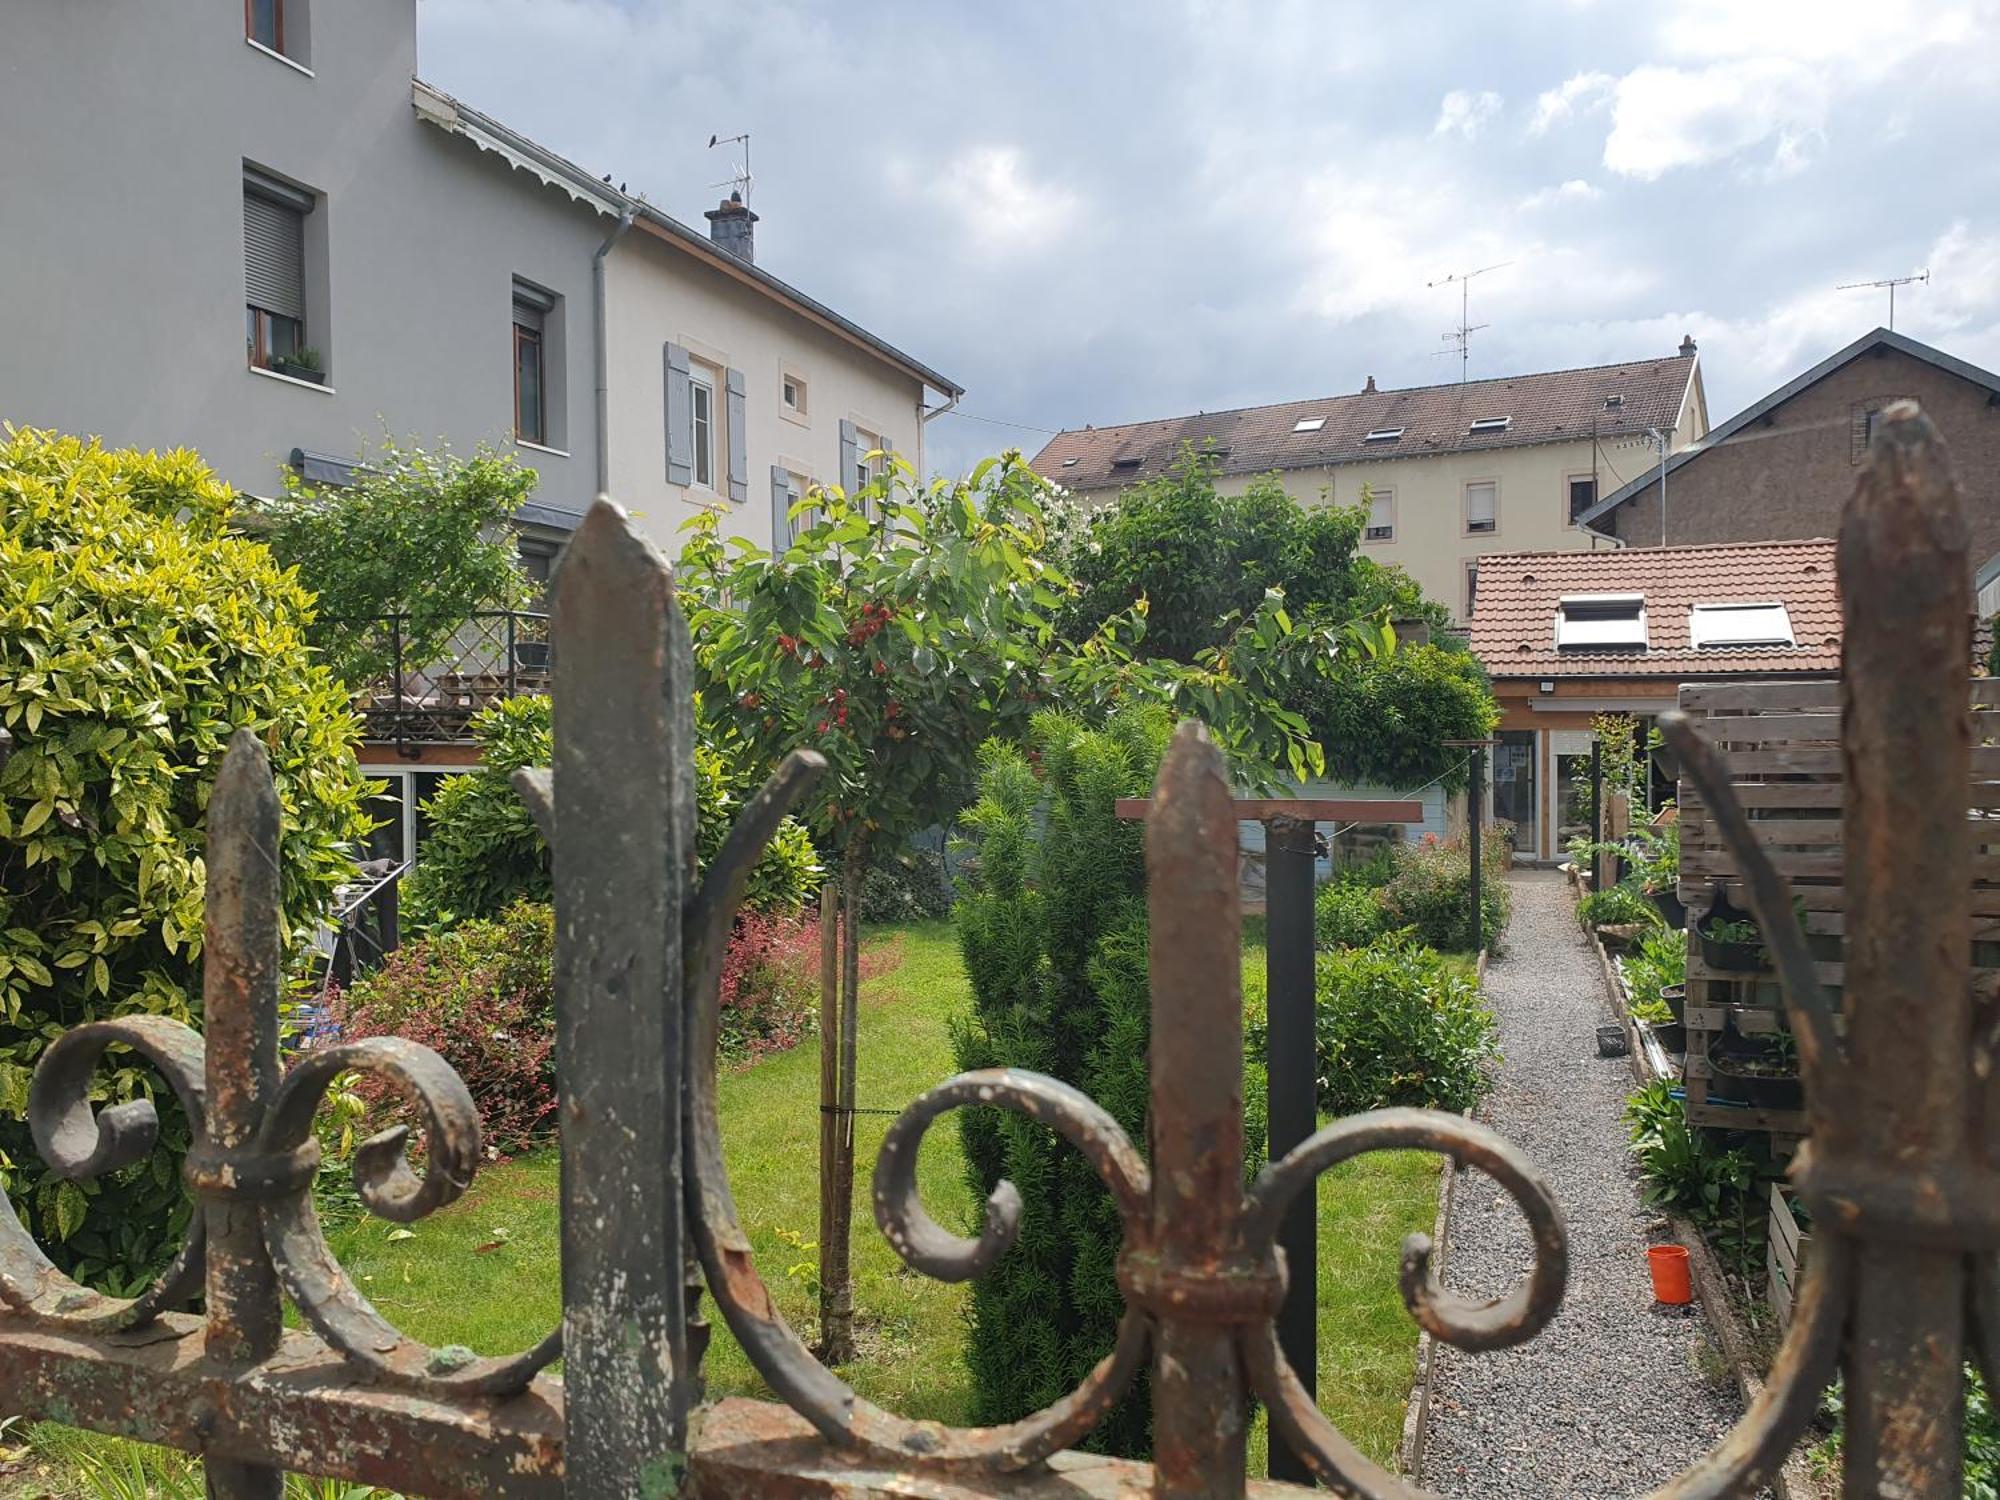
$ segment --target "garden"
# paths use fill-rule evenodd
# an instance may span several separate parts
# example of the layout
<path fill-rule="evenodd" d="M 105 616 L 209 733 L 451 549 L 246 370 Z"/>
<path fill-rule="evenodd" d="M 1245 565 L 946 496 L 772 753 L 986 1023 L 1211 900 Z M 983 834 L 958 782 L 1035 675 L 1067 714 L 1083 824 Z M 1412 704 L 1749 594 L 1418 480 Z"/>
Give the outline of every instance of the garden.
<path fill-rule="evenodd" d="M 1732 904 L 1720 840 L 1685 780 L 1679 801 L 1647 809 L 1647 760 L 1662 753 L 1661 740 L 1624 714 L 1608 714 L 1595 721 L 1601 776 L 1583 803 L 1600 827 L 1627 828 L 1618 838 L 1578 839 L 1570 846 L 1579 920 L 1596 941 L 1621 1019 L 1629 1023 L 1639 1084 L 1625 1104 L 1630 1149 L 1647 1203 L 1701 1242 L 1720 1274 L 1726 1308 L 1708 1310 L 1739 1331 L 1743 1365 L 1757 1379 L 1765 1378 L 1791 1314 L 1811 1248 L 1813 1219 L 1787 1183 L 1786 1168 L 1806 1128 L 1798 1051 L 1779 997 L 1769 943 L 1752 914 Z M 1788 769 L 1773 777 L 1776 826 L 1757 809 L 1750 821 L 1784 868 L 1786 840 L 1806 840 L 1816 877 L 1794 878 L 1793 913 L 1823 978 L 1840 974 L 1840 911 L 1837 863 L 1826 864 L 1826 839 L 1840 830 L 1837 798 L 1814 795 L 1807 776 Z M 2000 1496 L 2000 1423 L 1976 1369 L 1967 1366 L 1966 1491 L 1971 1500 Z M 1817 1436 L 1791 1486 L 1838 1491 L 1842 1440 L 1842 1398 L 1837 1384 L 1823 1399 Z M 1734 711 L 1757 705 L 1757 688 L 1710 689 Z M 1759 803 L 1754 771 L 1738 794 Z M 1707 887 L 1686 906 L 1682 892 L 1698 883 Z M 1800 703 L 1780 704 L 1796 724 Z M 1732 735 L 1758 744 L 1741 726 Z"/>
<path fill-rule="evenodd" d="M 927 484 L 891 454 L 869 492 L 814 491 L 789 548 L 774 556 L 694 525 L 676 571 L 698 666 L 698 856 L 713 859 L 736 811 L 785 751 L 809 744 L 830 769 L 759 863 L 723 963 L 723 1142 L 756 1251 L 785 1313 L 863 1393 L 911 1416 L 980 1424 L 1011 1420 L 1069 1389 L 1111 1343 L 1118 1225 L 1103 1188 L 1053 1135 L 1019 1117 L 975 1108 L 927 1140 L 919 1169 L 926 1202 L 942 1222 L 966 1225 L 1001 1176 L 1024 1191 L 1022 1243 L 986 1278 L 961 1289 L 910 1276 L 882 1241 L 822 1212 L 823 1183 L 865 1181 L 890 1115 L 955 1070 L 1000 1063 L 1040 1069 L 1085 1089 L 1143 1141 L 1148 1010 L 1142 828 L 1114 805 L 1147 792 L 1176 718 L 1208 721 L 1244 788 L 1274 789 L 1310 776 L 1463 785 L 1464 757 L 1442 743 L 1488 733 L 1496 715 L 1479 666 L 1450 635 L 1399 642 L 1392 620 L 1444 621 L 1404 575 L 1358 555 L 1359 512 L 1300 509 L 1272 485 L 1219 496 L 1211 462 L 1195 452 L 1097 517 L 1073 515 L 1014 454 Z M 295 493 L 259 512 L 215 482 L 193 454 L 127 454 L 51 434 L 12 431 L 0 449 L 0 723 L 12 737 L 0 773 L 0 1163 L 13 1210 L 71 1275 L 116 1293 L 144 1284 L 170 1254 L 190 1211 L 177 1174 L 189 1130 L 148 1072 L 122 1064 L 102 1078 L 106 1098 L 156 1097 L 164 1123 L 151 1158 L 101 1181 L 62 1181 L 40 1167 L 20 1119 L 35 1058 L 63 1028 L 136 1008 L 199 1023 L 203 812 L 226 737 L 246 724 L 266 739 L 284 808 L 284 901 L 300 1001 L 287 1047 L 392 1033 L 435 1047 L 468 1084 L 490 1162 L 463 1203 L 407 1228 L 363 1216 L 346 1172 L 359 1143 L 404 1120 L 402 1099 L 358 1078 L 335 1086 L 319 1124 L 326 1159 L 317 1196 L 336 1251 L 369 1298 L 417 1337 L 493 1353 L 534 1342 L 558 1314 L 552 886 L 546 844 L 508 776 L 549 762 L 555 729 L 546 697 L 514 697 L 470 719 L 479 758 L 426 801 L 423 856 L 402 883 L 403 946 L 349 985 L 330 984 L 312 943 L 368 829 L 367 785 L 355 767 L 357 680 L 380 669 L 355 619 L 404 610 L 418 556 L 442 575 L 423 627 L 440 642 L 471 611 L 523 597 L 500 524 L 527 493 L 508 460 L 393 450 L 357 494 Z M 1323 1115 L 1401 1103 L 1464 1110 L 1488 1087 L 1497 1054 L 1473 959 L 1466 845 L 1428 838 L 1337 869 L 1316 900 L 1315 1078 Z M 1394 1455 L 1416 1347 L 1395 1275 L 1402 1236 L 1432 1224 L 1439 1187 L 1434 1158 L 1394 1154 L 1348 1163 L 1320 1183 L 1320 1356 L 1343 1377 L 1323 1398 L 1338 1423 L 1378 1459 Z M 198 1482 L 186 1460 L 46 1426 L 0 1431 L 0 1462 L 30 1466 L 43 1493 L 174 1493 Z M 1249 1172 L 1262 1160 L 1264 954 L 1254 919 L 1244 945 Z M 1144 1383 L 1091 1436 L 1107 1452 L 1143 1453 L 1151 1441 Z M 762 1393 L 741 1351 L 717 1328 L 707 1365 L 710 1394 Z M 1489 836 L 1480 932 L 1506 925 L 1505 839 Z M 830 1108 L 851 1121 L 851 1156 L 827 1160 L 821 1122 Z M 855 1059 L 828 1100 L 814 1038 Z M 951 843 L 948 878 L 912 840 Z"/>

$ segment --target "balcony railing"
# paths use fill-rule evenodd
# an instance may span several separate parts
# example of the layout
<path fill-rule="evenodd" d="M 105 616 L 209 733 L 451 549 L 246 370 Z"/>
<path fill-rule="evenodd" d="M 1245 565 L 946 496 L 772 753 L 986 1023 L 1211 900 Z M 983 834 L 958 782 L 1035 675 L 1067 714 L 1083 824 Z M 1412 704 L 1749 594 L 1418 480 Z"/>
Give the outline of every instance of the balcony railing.
<path fill-rule="evenodd" d="M 371 623 L 379 659 L 389 665 L 361 688 L 354 707 L 364 720 L 364 737 L 374 743 L 394 743 L 400 752 L 427 744 L 464 742 L 470 739 L 469 723 L 477 713 L 507 699 L 549 692 L 551 661 L 547 613 L 515 610 L 475 612 L 439 652 L 418 651 L 410 645 L 408 617 L 391 614 Z"/>

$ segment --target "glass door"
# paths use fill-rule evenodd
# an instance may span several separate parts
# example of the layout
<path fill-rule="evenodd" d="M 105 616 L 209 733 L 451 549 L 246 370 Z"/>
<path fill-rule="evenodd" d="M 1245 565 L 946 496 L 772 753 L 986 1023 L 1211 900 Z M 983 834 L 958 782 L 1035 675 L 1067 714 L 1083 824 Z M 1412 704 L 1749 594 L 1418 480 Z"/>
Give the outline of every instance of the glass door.
<path fill-rule="evenodd" d="M 1587 839 L 1592 830 L 1591 765 L 1594 736 L 1590 731 L 1552 731 L 1550 735 L 1553 770 L 1553 793 L 1555 808 L 1554 854 L 1564 853 L 1571 839 L 1580 836 Z"/>
<path fill-rule="evenodd" d="M 1538 858 L 1538 819 L 1536 815 L 1536 732 L 1531 730 L 1501 730 L 1492 752 L 1492 818 L 1513 824 L 1516 856 L 1522 858 Z"/>

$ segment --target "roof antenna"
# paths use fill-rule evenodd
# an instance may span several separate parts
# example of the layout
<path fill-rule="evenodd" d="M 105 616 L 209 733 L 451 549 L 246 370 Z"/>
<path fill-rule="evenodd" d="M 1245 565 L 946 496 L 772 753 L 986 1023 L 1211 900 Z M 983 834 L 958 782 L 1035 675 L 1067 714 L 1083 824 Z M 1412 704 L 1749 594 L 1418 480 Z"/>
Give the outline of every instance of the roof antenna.
<path fill-rule="evenodd" d="M 1510 260 L 1462 273 L 1453 273 L 1426 283 L 1429 289 L 1457 282 L 1461 288 L 1461 317 L 1455 329 L 1441 336 L 1445 341 L 1455 344 L 1461 359 L 1461 384 L 1466 383 L 1469 373 L 1469 347 L 1471 334 L 1489 328 L 1490 324 L 1471 325 L 1469 321 L 1469 283 L 1473 278 L 1515 263 Z"/>
<path fill-rule="evenodd" d="M 1889 296 L 1889 310 L 1888 329 L 1893 332 L 1895 324 L 1895 296 L 1897 287 L 1914 283 L 1928 283 L 1929 273 L 1927 268 L 1918 273 L 1905 276 L 1842 284 L 1838 284 L 1835 289 L 1887 289 Z"/>
<path fill-rule="evenodd" d="M 750 168 L 750 133 L 743 133 L 724 138 L 711 133 L 708 148 L 738 144 L 742 146 L 741 165 L 728 181 L 711 184 L 715 188 L 728 187 L 739 201 L 747 202 L 753 180 Z"/>

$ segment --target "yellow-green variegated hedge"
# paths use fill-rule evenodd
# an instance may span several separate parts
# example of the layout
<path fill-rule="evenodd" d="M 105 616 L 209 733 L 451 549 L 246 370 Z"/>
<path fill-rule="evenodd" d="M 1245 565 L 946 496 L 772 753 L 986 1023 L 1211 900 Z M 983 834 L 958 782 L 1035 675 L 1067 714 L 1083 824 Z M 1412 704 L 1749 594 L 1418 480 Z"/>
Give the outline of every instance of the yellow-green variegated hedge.
<path fill-rule="evenodd" d="M 53 433 L 0 427 L 0 720 L 15 742 L 0 771 L 0 1175 L 40 1238 L 82 1276 L 121 1290 L 169 1255 L 186 1210 L 176 1168 L 186 1124 L 162 1097 L 163 1140 L 152 1161 L 100 1184 L 59 1184 L 41 1169 L 21 1120 L 32 1066 L 49 1039 L 86 1020 L 139 1011 L 198 1021 L 205 806 L 230 735 L 241 725 L 258 730 L 269 746 L 283 808 L 283 909 L 296 938 L 305 936 L 352 865 L 348 849 L 367 827 L 352 746 L 358 726 L 342 689 L 313 661 L 302 633 L 312 599 L 263 547 L 226 529 L 233 494 L 190 452 L 117 451 Z M 106 1079 L 113 1098 L 155 1087 L 158 1080 L 134 1067 Z"/>

